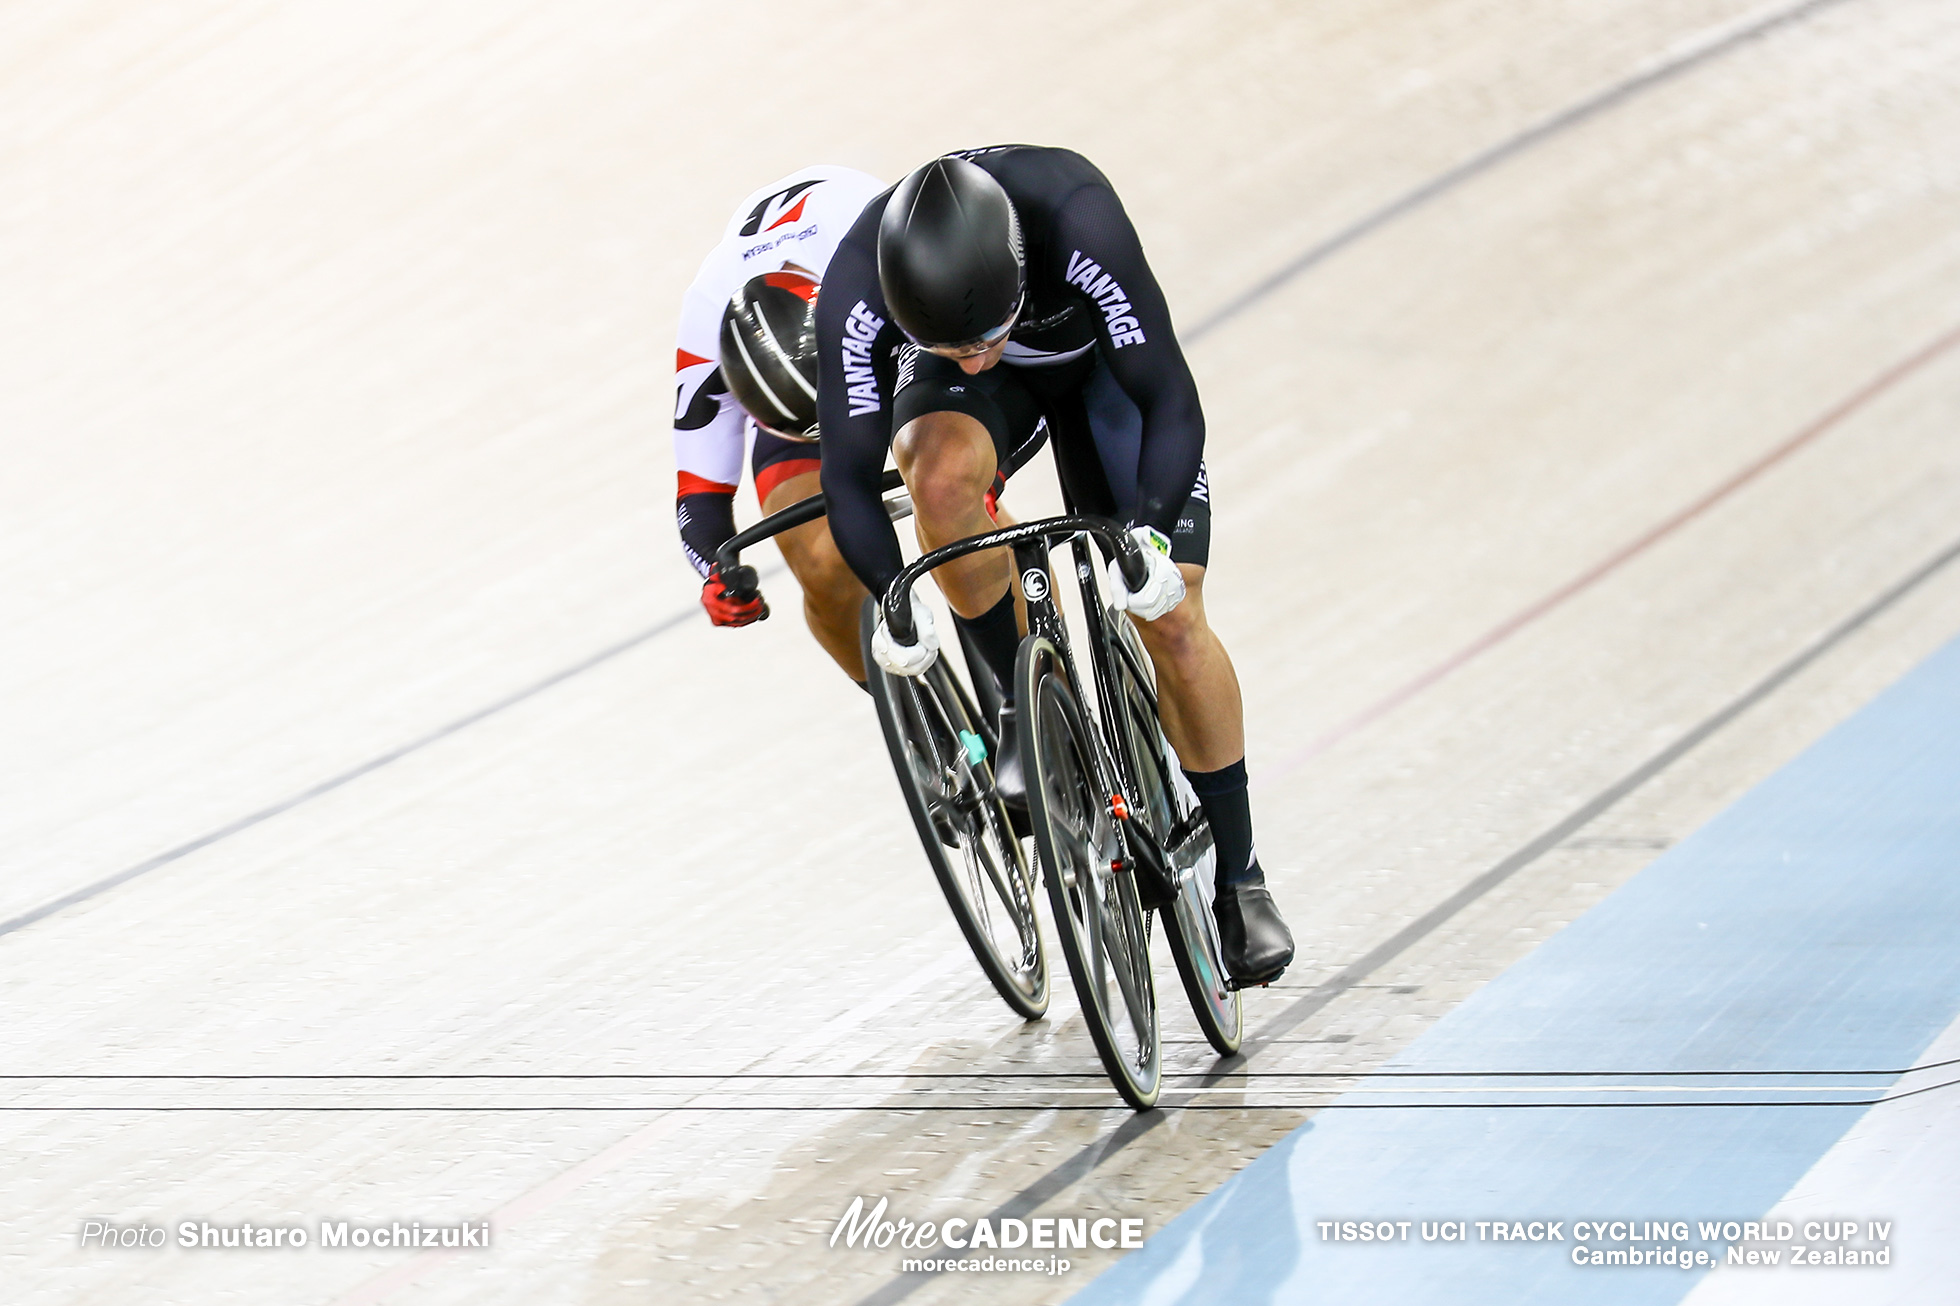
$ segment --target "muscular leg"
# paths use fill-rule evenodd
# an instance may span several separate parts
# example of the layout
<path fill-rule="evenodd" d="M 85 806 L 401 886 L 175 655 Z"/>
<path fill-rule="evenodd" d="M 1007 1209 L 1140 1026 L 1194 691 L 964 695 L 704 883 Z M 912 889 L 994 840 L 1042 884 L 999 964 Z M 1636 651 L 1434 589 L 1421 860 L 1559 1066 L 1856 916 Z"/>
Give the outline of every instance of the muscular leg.
<path fill-rule="evenodd" d="M 995 524 L 986 514 L 983 501 L 998 468 L 993 440 L 983 423 L 963 413 L 944 411 L 921 415 L 902 427 L 893 441 L 894 458 L 913 499 L 915 528 L 922 550 L 934 549 L 993 529 Z M 933 574 L 955 614 L 974 619 L 990 611 L 1006 593 L 1011 570 L 1006 549 L 990 549 L 935 569 Z"/>
<path fill-rule="evenodd" d="M 1218 853 L 1214 905 L 1226 967 L 1239 983 L 1266 983 L 1279 976 L 1294 956 L 1294 942 L 1268 891 L 1254 849 L 1244 766 L 1243 708 L 1238 681 L 1228 655 L 1205 618 L 1202 593 L 1203 568 L 1180 563 L 1188 592 L 1180 606 L 1156 621 L 1137 624 L 1158 673 L 1160 718 L 1210 821 Z"/>
<path fill-rule="evenodd" d="M 1222 642 L 1208 624 L 1203 599 L 1205 568 L 1189 564 L 1178 564 L 1187 586 L 1186 597 L 1173 611 L 1153 622 L 1137 622 L 1137 629 L 1157 671 L 1160 715 L 1166 735 L 1186 769 L 1203 772 L 1216 771 L 1242 759 L 1245 753 L 1242 696 L 1234 668 Z"/>
<path fill-rule="evenodd" d="M 866 591 L 840 555 L 825 521 L 820 519 L 775 536 L 776 542 L 803 590 L 805 618 L 813 636 L 851 679 L 861 682 L 866 678 L 858 635 L 858 616 Z M 772 489 L 762 504 L 765 513 L 772 513 L 819 492 L 819 472 L 813 471 L 787 478 Z"/>
<path fill-rule="evenodd" d="M 894 440 L 894 457 L 913 498 L 915 527 L 921 548 L 928 551 L 992 530 L 997 523 L 986 513 L 985 498 L 999 465 L 992 436 L 981 421 L 958 411 L 925 413 L 905 423 Z M 1013 727 L 1014 674 L 1016 653 L 1025 616 L 1011 600 L 1009 551 L 996 547 L 936 568 L 933 574 L 961 626 L 986 664 L 1002 694 L 1001 750 L 994 760 L 994 779 L 1011 812 L 1025 810 L 1025 778 L 1020 759 L 1018 730 Z"/>

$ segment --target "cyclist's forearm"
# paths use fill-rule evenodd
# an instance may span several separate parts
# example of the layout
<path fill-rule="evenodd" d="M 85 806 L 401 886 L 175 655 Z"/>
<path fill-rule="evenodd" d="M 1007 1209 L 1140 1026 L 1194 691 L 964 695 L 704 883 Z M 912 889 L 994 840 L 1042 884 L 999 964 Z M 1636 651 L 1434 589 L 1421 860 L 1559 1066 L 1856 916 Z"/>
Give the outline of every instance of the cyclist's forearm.
<path fill-rule="evenodd" d="M 839 451 L 826 446 L 821 473 L 821 485 L 827 501 L 831 535 L 848 566 L 875 596 L 881 594 L 884 586 L 903 569 L 903 554 L 879 492 L 883 463 L 842 456 Z"/>
<path fill-rule="evenodd" d="M 1171 536 L 1202 465 L 1204 425 L 1194 386 L 1187 394 L 1171 393 L 1146 411 L 1139 467 L 1139 499 L 1135 524 L 1152 526 L 1167 536 Z"/>
<path fill-rule="evenodd" d="M 733 507 L 735 485 L 711 482 L 682 472 L 676 502 L 676 519 L 683 552 L 698 574 L 705 578 L 714 564 L 715 554 L 736 532 Z"/>

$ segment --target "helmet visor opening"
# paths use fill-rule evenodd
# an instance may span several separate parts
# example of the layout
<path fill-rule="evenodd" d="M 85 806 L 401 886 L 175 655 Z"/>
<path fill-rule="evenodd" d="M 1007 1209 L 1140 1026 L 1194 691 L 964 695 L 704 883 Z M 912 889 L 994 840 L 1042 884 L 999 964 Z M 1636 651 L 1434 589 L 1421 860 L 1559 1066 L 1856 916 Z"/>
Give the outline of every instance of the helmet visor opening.
<path fill-rule="evenodd" d="M 927 352 L 950 359 L 960 359 L 980 355 L 992 349 L 1010 334 L 1016 324 L 1025 304 L 1025 290 L 1023 290 L 1006 319 L 998 326 L 967 341 L 931 344 L 914 339 L 914 343 Z"/>

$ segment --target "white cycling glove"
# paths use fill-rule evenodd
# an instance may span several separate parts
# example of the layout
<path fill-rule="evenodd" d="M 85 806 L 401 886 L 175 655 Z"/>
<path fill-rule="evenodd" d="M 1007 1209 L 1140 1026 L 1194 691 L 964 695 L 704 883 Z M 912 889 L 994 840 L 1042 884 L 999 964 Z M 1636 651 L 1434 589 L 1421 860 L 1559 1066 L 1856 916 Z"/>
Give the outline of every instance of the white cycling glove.
<path fill-rule="evenodd" d="M 1120 558 L 1110 560 L 1109 577 L 1118 607 L 1127 611 L 1140 620 L 1153 621 L 1174 609 L 1184 599 L 1186 588 L 1182 575 L 1170 556 L 1171 540 L 1150 526 L 1135 526 L 1129 532 L 1142 548 L 1147 566 L 1147 573 L 1141 586 L 1132 593 L 1123 577 Z"/>
<path fill-rule="evenodd" d="M 896 644 L 881 611 L 871 642 L 872 656 L 888 674 L 915 678 L 930 668 L 937 656 L 939 643 L 931 610 L 915 588 L 911 593 L 911 610 L 917 642 L 911 645 Z"/>

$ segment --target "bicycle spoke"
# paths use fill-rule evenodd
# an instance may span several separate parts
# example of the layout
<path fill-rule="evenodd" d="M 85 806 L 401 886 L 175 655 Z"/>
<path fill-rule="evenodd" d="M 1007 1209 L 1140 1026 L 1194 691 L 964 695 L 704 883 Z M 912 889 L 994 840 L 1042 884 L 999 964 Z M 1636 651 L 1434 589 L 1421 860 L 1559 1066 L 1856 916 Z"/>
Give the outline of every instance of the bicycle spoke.
<path fill-rule="evenodd" d="M 1149 964 L 1132 921 L 1136 909 L 1132 885 L 1114 863 L 1120 845 L 1105 786 L 1104 735 L 1084 718 L 1072 683 L 1062 671 L 1053 645 L 1040 636 L 1023 647 L 1020 692 L 1028 706 L 1030 790 L 1037 839 L 1049 872 L 1049 888 L 1086 1023 L 1111 1080 L 1130 1104 L 1142 1110 L 1154 1103 L 1158 1090 L 1158 1051 Z"/>
<path fill-rule="evenodd" d="M 1140 1045 L 1144 1042 L 1149 1031 L 1154 1029 L 1154 1003 L 1149 999 L 1145 978 L 1140 972 L 1147 969 L 1148 961 L 1147 943 L 1127 921 L 1119 925 L 1127 942 L 1124 959 L 1128 964 L 1118 968 L 1117 977 L 1133 1026 L 1138 1033 Z"/>
<path fill-rule="evenodd" d="M 971 758 L 967 736 L 975 733 L 975 712 L 960 681 L 942 665 L 919 678 L 892 677 L 874 670 L 870 682 L 898 782 L 913 816 L 923 850 L 954 917 L 983 972 L 1010 1007 L 1024 1019 L 1039 1018 L 1048 1004 L 1047 964 L 1028 880 L 1028 865 L 996 801 L 990 810 L 992 787 L 983 763 Z M 866 641 L 875 623 L 875 605 L 867 603 L 860 630 Z"/>
<path fill-rule="evenodd" d="M 1097 842 L 1092 838 L 1091 830 L 1088 822 L 1079 818 L 1070 819 L 1059 813 L 1052 819 L 1057 831 L 1079 846 L 1094 848 Z"/>
<path fill-rule="evenodd" d="M 969 889 L 969 896 L 976 916 L 989 935 L 993 934 L 992 912 L 989 902 L 990 895 L 987 891 L 990 876 L 985 862 L 972 842 L 963 843 Z"/>
<path fill-rule="evenodd" d="M 1134 1030 L 1139 1033 L 1148 1027 L 1148 1012 L 1140 994 L 1135 966 L 1142 944 L 1124 919 L 1115 885 L 1111 884 L 1109 899 L 1103 902 L 1100 914 L 1103 936 L 1116 941 L 1118 946 L 1112 950 L 1112 972 Z"/>
<path fill-rule="evenodd" d="M 1237 1051 L 1242 1034 L 1242 1012 L 1239 993 L 1229 988 L 1220 959 L 1221 948 L 1208 894 L 1211 879 L 1209 838 L 1194 796 L 1182 788 L 1175 756 L 1159 727 L 1148 659 L 1134 638 L 1134 627 L 1113 623 L 1112 656 L 1128 721 L 1126 736 L 1139 789 L 1131 805 L 1169 852 L 1174 831 L 1183 831 L 1178 840 L 1175 895 L 1164 914 L 1165 929 L 1189 1004 L 1208 1042 L 1222 1055 Z"/>
<path fill-rule="evenodd" d="M 1102 876 L 1092 873 L 1093 891 L 1086 895 L 1085 925 L 1087 929 L 1089 946 L 1089 973 L 1095 988 L 1096 1003 L 1106 1014 L 1109 1010 L 1108 989 L 1108 974 L 1110 966 L 1105 943 L 1104 925 L 1107 919 L 1102 898 Z"/>
<path fill-rule="evenodd" d="M 1028 946 L 1033 924 L 1033 905 L 1025 880 L 1016 870 L 1011 857 L 999 858 L 990 856 L 981 860 L 981 868 L 994 892 L 1008 909 L 1025 950 Z M 997 847 L 1007 847 L 996 810 L 990 809 L 984 813 L 982 822 Z M 1005 838 L 1012 838 L 1010 831 L 1005 833 Z"/>

